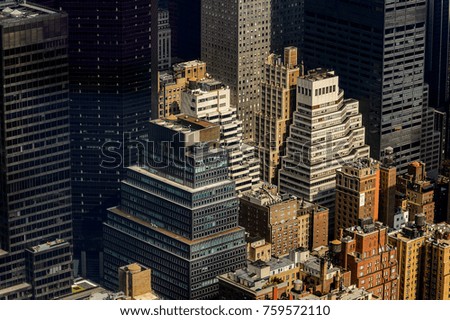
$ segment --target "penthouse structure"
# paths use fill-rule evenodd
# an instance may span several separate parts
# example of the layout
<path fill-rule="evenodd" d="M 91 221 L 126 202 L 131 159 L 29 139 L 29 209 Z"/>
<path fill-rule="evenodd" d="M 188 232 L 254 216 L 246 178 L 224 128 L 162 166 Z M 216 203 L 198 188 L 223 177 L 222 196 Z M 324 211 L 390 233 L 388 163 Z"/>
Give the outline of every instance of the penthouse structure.
<path fill-rule="evenodd" d="M 104 231 L 105 251 L 105 284 L 111 288 L 118 288 L 117 269 L 128 262 L 133 261 L 151 268 L 153 289 L 164 298 L 175 299 L 205 299 L 217 297 L 218 291 L 218 281 L 216 276 L 244 267 L 246 255 L 245 230 L 238 226 L 238 200 L 235 189 L 235 183 L 228 178 L 228 157 L 226 151 L 219 148 L 220 134 L 220 127 L 212 123 L 185 115 L 180 115 L 151 121 L 149 136 L 153 138 L 154 149 L 148 166 L 139 167 L 135 166 L 129 168 L 121 189 L 121 201 L 118 207 L 110 209 Z"/>

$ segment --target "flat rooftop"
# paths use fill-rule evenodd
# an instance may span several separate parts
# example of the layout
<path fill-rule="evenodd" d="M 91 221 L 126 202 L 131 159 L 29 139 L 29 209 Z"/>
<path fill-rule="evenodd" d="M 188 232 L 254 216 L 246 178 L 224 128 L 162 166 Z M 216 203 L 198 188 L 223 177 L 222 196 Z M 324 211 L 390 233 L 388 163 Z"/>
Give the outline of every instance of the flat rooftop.
<path fill-rule="evenodd" d="M 172 115 L 168 117 L 159 119 L 152 120 L 151 123 L 172 129 L 175 131 L 189 132 L 194 131 L 215 127 L 219 126 L 218 125 L 205 120 L 183 114 L 178 115 Z"/>
<path fill-rule="evenodd" d="M 173 67 L 174 70 L 179 69 L 183 69 L 189 67 L 194 67 L 200 65 L 205 65 L 206 63 L 200 60 L 193 60 L 189 61 L 183 62 L 176 64 L 174 64 Z"/>
<path fill-rule="evenodd" d="M 46 242 L 46 243 L 35 246 L 27 249 L 28 250 L 35 253 L 46 251 L 52 249 L 59 247 L 65 246 L 70 244 L 64 240 L 60 239 L 56 239 L 55 241 Z"/>
<path fill-rule="evenodd" d="M 307 71 L 309 72 L 305 75 L 299 78 L 304 79 L 312 81 L 316 81 L 333 78 L 336 77 L 335 73 L 333 70 L 318 68 L 319 69 L 314 69 Z"/>
<path fill-rule="evenodd" d="M 31 4 L 27 3 L 16 4 L 13 0 L 13 2 L 8 1 L 6 2 L 0 3 L 0 24 L 7 23 L 13 23 L 44 15 L 55 14 L 58 12 L 53 11 L 46 8 Z"/>

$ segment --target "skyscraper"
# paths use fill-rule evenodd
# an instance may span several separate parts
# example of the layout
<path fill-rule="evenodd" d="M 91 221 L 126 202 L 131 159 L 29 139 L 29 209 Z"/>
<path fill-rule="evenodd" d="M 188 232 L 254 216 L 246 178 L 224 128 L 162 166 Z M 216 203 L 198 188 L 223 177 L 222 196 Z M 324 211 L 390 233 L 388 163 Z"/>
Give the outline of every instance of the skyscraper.
<path fill-rule="evenodd" d="M 271 40 L 271 51 L 281 55 L 285 47 L 292 46 L 299 48 L 302 47 L 304 12 L 304 0 L 272 0 L 271 3 L 272 12 L 271 27 L 272 31 Z"/>
<path fill-rule="evenodd" d="M 400 173 L 404 173 L 409 162 L 419 160 L 424 153 L 421 134 L 424 125 L 429 125 L 430 121 L 422 121 L 425 112 L 424 89 L 426 22 L 427 8 L 427 0 L 410 0 L 407 5 L 402 0 L 375 0 L 371 1 L 361 0 L 348 1 L 342 0 L 306 0 L 305 5 L 304 42 L 303 47 L 305 64 L 308 69 L 320 66 L 334 69 L 341 76 L 341 85 L 349 95 L 360 101 L 364 124 L 367 128 L 366 141 L 371 148 L 371 156 L 376 159 L 382 158 L 384 150 L 388 147 L 394 148 L 396 165 Z M 428 163 L 429 167 L 434 167 L 432 163 Z"/>
<path fill-rule="evenodd" d="M 18 4 L 9 1 L 0 5 L 1 60 L 0 129 L 0 299 L 50 299 L 70 293 L 72 278 L 72 217 L 70 173 L 69 108 L 67 15 L 29 4 Z"/>
<path fill-rule="evenodd" d="M 108 287 L 118 288 L 117 269 L 127 261 L 135 261 L 152 269 L 152 282 L 154 290 L 165 298 L 176 299 L 204 299 L 216 297 L 218 290 L 218 281 L 215 276 L 241 268 L 245 264 L 246 248 L 244 229 L 238 226 L 238 200 L 235 190 L 235 183 L 228 178 L 228 164 L 226 151 L 218 147 L 220 136 L 220 126 L 185 115 L 178 115 L 163 119 L 153 120 L 150 124 L 150 135 L 154 149 L 148 166 L 139 167 L 133 166 L 128 169 L 126 179 L 122 182 L 121 199 L 120 205 L 109 210 L 108 219 L 105 225 L 105 283 Z"/>
<path fill-rule="evenodd" d="M 297 81 L 298 77 L 303 74 L 302 68 L 297 65 L 298 57 L 298 50 L 294 47 L 288 47 L 284 49 L 284 58 L 282 59 L 280 55 L 272 54 L 267 58 L 264 67 L 263 81 L 261 83 L 261 102 L 260 107 L 255 114 L 255 144 L 258 150 L 261 169 L 261 176 L 262 180 L 271 184 L 277 184 L 278 174 L 281 158 L 285 153 L 286 140 L 292 120 L 292 115 L 295 109 Z"/>
<path fill-rule="evenodd" d="M 147 138 L 147 124 L 150 117 L 150 85 L 151 81 L 150 70 L 151 55 L 150 41 L 157 38 L 150 36 L 151 25 L 151 18 L 157 18 L 150 13 L 157 8 L 153 6 L 154 0 L 126 0 L 114 2 L 104 1 L 86 1 L 82 0 L 54 1 L 42 0 L 46 4 L 50 4 L 69 13 L 69 39 L 71 148 L 74 228 L 74 246 L 76 257 L 81 260 L 80 269 L 82 275 L 99 280 L 101 255 L 102 223 L 106 215 L 106 209 L 116 204 L 121 178 L 124 172 L 124 167 L 133 163 L 136 159 L 135 150 L 129 142 Z M 118 153 L 123 157 L 114 163 L 110 155 Z M 35 0 L 38 4 L 41 0 Z"/>
<path fill-rule="evenodd" d="M 303 198 L 310 202 L 317 203 L 330 209 L 330 234 L 334 233 L 334 209 L 336 178 L 336 172 L 344 163 L 369 157 L 369 149 L 364 140 L 364 129 L 358 107 L 358 101 L 351 99 L 344 99 L 344 92 L 339 86 L 339 77 L 332 71 L 320 69 L 309 71 L 306 75 L 299 78 L 297 84 L 297 107 L 294 113 L 287 144 L 286 156 L 282 158 L 282 164 L 279 176 L 280 191 Z"/>
<path fill-rule="evenodd" d="M 260 164 L 256 156 L 254 147 L 244 143 L 242 139 L 242 122 L 236 118 L 236 108 L 230 105 L 230 89 L 226 87 L 219 81 L 212 78 L 197 81 L 191 80 L 189 89 L 181 93 L 181 112 L 188 115 L 220 125 L 220 142 L 222 147 L 228 151 L 229 161 L 229 176 L 236 184 L 236 191 L 239 193 L 252 190 L 260 181 Z"/>
<path fill-rule="evenodd" d="M 181 61 L 187 61 L 197 59 L 199 59 L 201 55 L 200 49 L 201 43 L 201 4 L 202 0 L 192 0 L 188 1 L 184 0 L 165 0 L 166 4 L 168 1 L 168 7 L 171 19 L 173 57 Z"/>
<path fill-rule="evenodd" d="M 448 115 L 449 89 L 449 59 L 450 49 L 449 45 L 450 37 L 450 0 L 435 0 L 433 1 L 428 1 L 427 35 L 425 79 L 429 85 L 429 102 L 430 106 L 444 112 L 445 110 Z"/>
<path fill-rule="evenodd" d="M 259 84 L 262 79 L 264 62 L 270 52 L 271 38 L 271 0 L 247 0 L 244 4 L 236 0 L 226 2 L 213 0 L 203 0 L 201 15 L 201 59 L 207 63 L 209 72 L 231 88 L 231 104 L 237 107 L 238 119 L 243 122 L 243 130 L 244 140 L 254 139 L 255 112 L 259 109 L 260 99 L 260 93 Z"/>

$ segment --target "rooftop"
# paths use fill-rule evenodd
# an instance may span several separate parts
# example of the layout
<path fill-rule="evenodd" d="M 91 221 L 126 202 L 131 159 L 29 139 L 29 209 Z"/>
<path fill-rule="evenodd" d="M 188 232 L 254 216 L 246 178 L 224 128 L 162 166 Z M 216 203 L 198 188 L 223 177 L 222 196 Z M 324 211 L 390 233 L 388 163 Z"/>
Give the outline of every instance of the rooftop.
<path fill-rule="evenodd" d="M 281 194 L 277 192 L 277 188 L 276 186 L 264 184 L 260 188 L 256 189 L 246 192 L 242 195 L 242 199 L 244 199 L 250 202 L 255 203 L 261 206 L 269 207 L 273 205 L 297 199 L 295 196 L 291 196 L 287 194 Z"/>
<path fill-rule="evenodd" d="M 186 133 L 214 127 L 217 127 L 218 125 L 205 120 L 202 120 L 198 118 L 183 114 L 177 115 L 172 115 L 168 117 L 160 119 L 152 120 L 151 122 L 160 126 L 166 127 L 175 131 L 185 132 Z"/>
<path fill-rule="evenodd" d="M 301 77 L 300 78 L 312 81 L 316 81 L 333 78 L 336 77 L 335 73 L 333 70 L 318 68 L 317 69 L 313 69 L 308 71 L 307 74 Z"/>
<path fill-rule="evenodd" d="M 176 64 L 173 65 L 173 68 L 174 70 L 187 68 L 190 67 L 194 67 L 200 65 L 205 65 L 206 63 L 200 60 L 193 60 L 191 61 L 183 62 Z"/>
<path fill-rule="evenodd" d="M 309 259 L 304 262 L 303 265 L 310 270 L 317 272 L 315 273 L 320 273 L 321 269 L 321 258 L 314 256 L 311 255 Z M 332 264 L 330 264 L 327 269 L 327 274 L 331 274 L 338 271 L 339 269 L 338 267 L 334 267 Z"/>
<path fill-rule="evenodd" d="M 28 249 L 30 251 L 36 253 L 41 252 L 58 247 L 66 245 L 68 245 L 68 243 L 64 240 L 60 239 L 56 239 L 55 241 L 46 242 L 46 243 L 40 245 L 34 246 Z"/>
<path fill-rule="evenodd" d="M 58 13 L 56 12 L 36 5 L 25 3 L 17 4 L 14 2 L 6 2 L 0 4 L 0 23 L 9 22 L 15 22 L 33 18 L 38 16 L 52 14 Z"/>

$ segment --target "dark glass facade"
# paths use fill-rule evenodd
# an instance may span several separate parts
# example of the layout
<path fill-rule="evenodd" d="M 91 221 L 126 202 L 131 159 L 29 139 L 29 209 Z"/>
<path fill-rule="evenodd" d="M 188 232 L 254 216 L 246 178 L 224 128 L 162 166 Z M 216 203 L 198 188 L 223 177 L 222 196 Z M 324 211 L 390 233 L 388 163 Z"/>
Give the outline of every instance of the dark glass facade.
<path fill-rule="evenodd" d="M 238 227 L 238 202 L 234 182 L 228 179 L 228 164 L 226 152 L 209 143 L 200 146 L 198 138 L 202 133 L 193 138 L 196 133 L 190 136 L 177 135 L 177 130 L 191 131 L 188 126 L 173 128 L 152 121 L 150 135 L 153 139 L 155 155 L 150 167 L 130 167 L 122 184 L 120 206 L 109 210 L 104 234 L 105 252 L 104 260 L 105 284 L 111 288 L 117 288 L 118 282 L 117 278 L 118 268 L 132 261 L 138 262 L 152 268 L 152 287 L 163 297 L 173 299 L 204 299 L 217 297 L 218 285 L 216 276 L 243 267 L 245 263 L 245 237 L 243 228 Z M 218 139 L 220 129 L 216 126 Z M 193 121 L 190 128 L 196 126 Z M 161 144 L 165 140 L 170 144 Z"/>
<path fill-rule="evenodd" d="M 432 1 L 428 1 L 427 36 L 425 80 L 429 85 L 429 105 L 434 108 L 445 114 L 448 121 L 450 115 L 449 104 L 449 97 L 450 75 L 449 70 L 450 48 L 450 0 L 436 0 Z M 449 139 L 449 132 L 445 129 L 442 141 L 443 149 L 442 157 L 446 158 L 450 152 Z M 445 127 L 448 128 L 448 123 L 445 123 Z"/>
<path fill-rule="evenodd" d="M 201 0 L 193 0 L 189 1 L 183 0 L 166 0 L 161 3 L 162 7 L 168 6 L 170 14 L 170 22 L 172 33 L 172 56 L 176 58 L 179 61 L 188 61 L 200 58 L 201 54 L 200 50 L 201 44 Z"/>
<path fill-rule="evenodd" d="M 425 37 L 426 30 L 427 0 L 406 1 L 392 0 L 306 0 L 305 5 L 304 59 L 306 68 L 325 67 L 334 69 L 340 76 L 340 83 L 348 95 L 359 100 L 366 130 L 366 142 L 370 145 L 372 157 L 380 159 L 386 147 L 393 147 L 396 157 L 396 163 L 400 171 L 404 171 L 408 163 L 421 158 L 421 138 L 424 103 Z"/>
<path fill-rule="evenodd" d="M 429 105 L 441 111 L 446 111 L 448 107 L 449 93 L 449 45 L 450 9 L 450 0 L 436 0 L 428 2 L 427 33 L 426 68 L 426 81 L 429 85 Z"/>
<path fill-rule="evenodd" d="M 136 161 L 136 148 L 130 147 L 133 141 L 147 138 L 147 124 L 150 117 L 151 103 L 151 76 L 150 72 L 151 58 L 150 40 L 151 24 L 151 0 L 93 1 L 76 0 L 60 1 L 36 0 L 36 2 L 60 8 L 69 14 L 70 100 L 72 175 L 73 197 L 74 237 L 75 257 L 81 261 L 79 268 L 81 275 L 97 280 L 101 278 L 102 224 L 106 215 L 106 209 L 117 204 L 120 182 L 125 167 Z M 122 155 L 121 159 L 115 163 L 110 163 L 102 150 L 105 143 L 115 152 Z"/>
<path fill-rule="evenodd" d="M 0 299 L 44 298 L 46 293 L 56 296 L 69 292 L 72 277 L 71 262 L 72 222 L 70 168 L 68 43 L 67 15 L 57 13 L 27 4 L 19 5 L 0 5 L 1 66 L 0 117 Z M 56 240 L 66 241 L 66 255 L 67 268 L 59 270 L 59 262 L 49 263 L 48 267 L 55 267 L 56 280 L 41 282 L 39 288 L 34 287 L 33 277 L 29 276 L 39 265 L 26 259 L 26 251 L 32 247 Z"/>
<path fill-rule="evenodd" d="M 271 26 L 272 30 L 271 49 L 274 53 L 282 54 L 285 47 L 294 46 L 299 49 L 299 54 L 302 55 L 302 45 L 304 9 L 304 0 L 272 0 L 271 7 L 272 15 Z"/>

